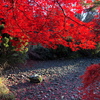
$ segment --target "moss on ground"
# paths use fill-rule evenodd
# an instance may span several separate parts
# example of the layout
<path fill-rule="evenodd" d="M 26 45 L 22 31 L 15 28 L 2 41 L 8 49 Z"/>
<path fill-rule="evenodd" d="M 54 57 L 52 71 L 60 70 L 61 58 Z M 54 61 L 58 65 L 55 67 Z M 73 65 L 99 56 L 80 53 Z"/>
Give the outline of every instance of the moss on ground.
<path fill-rule="evenodd" d="M 8 88 L 4 83 L 6 82 L 5 79 L 6 78 L 0 77 L 0 100 L 15 100 L 15 97 L 13 93 L 11 93 L 11 92 Z"/>

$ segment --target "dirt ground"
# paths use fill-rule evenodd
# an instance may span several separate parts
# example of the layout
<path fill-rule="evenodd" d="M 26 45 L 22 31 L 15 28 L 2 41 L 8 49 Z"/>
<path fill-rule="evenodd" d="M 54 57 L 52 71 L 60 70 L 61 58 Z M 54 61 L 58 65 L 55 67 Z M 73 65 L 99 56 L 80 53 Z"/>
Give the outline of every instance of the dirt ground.
<path fill-rule="evenodd" d="M 82 85 L 79 76 L 83 74 L 87 66 L 88 66 L 92 64 L 100 63 L 100 58 L 96 59 L 90 59 L 87 58 L 83 59 L 79 59 L 61 60 L 41 61 L 36 61 L 28 60 L 26 64 L 20 64 L 17 68 L 16 70 L 8 70 L 6 74 L 3 76 L 7 79 L 7 83 L 6 84 L 13 93 L 15 94 L 16 98 L 15 100 L 81 100 L 79 94 L 77 93 L 81 92 L 78 90 L 78 87 Z M 37 84 L 31 83 L 27 77 L 35 74 L 38 74 L 42 76 L 44 80 L 43 82 Z"/>

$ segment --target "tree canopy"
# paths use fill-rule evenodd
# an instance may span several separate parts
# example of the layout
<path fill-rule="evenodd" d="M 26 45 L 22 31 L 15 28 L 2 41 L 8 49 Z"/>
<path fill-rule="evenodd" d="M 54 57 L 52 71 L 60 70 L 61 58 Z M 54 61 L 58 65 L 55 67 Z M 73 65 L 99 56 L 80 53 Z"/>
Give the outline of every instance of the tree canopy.
<path fill-rule="evenodd" d="M 39 43 L 43 46 L 49 48 L 57 48 L 57 45 L 61 44 L 67 47 L 69 47 L 74 51 L 81 49 L 79 48 L 86 49 L 94 49 L 99 41 L 100 43 L 99 37 L 100 39 L 99 29 L 100 25 L 98 23 L 99 19 L 94 19 L 90 22 L 86 23 L 81 21 L 77 18 L 75 16 L 76 13 L 80 13 L 85 12 L 85 9 L 89 9 L 89 8 L 94 6 L 95 5 L 97 6 L 96 1 L 95 3 L 90 0 L 1 0 L 0 7 L 0 20 L 1 24 L 4 24 L 5 29 L 1 31 L 4 33 L 8 33 L 10 36 L 19 38 L 24 41 L 21 43 L 25 44 L 24 42 L 26 41 L 31 43 L 31 44 L 35 45 Z M 16 46 L 16 45 L 19 41 L 12 40 L 13 45 Z M 100 2 L 97 0 L 98 4 Z M 99 11 L 99 7 L 97 7 Z M 88 5 L 88 6 L 86 5 L 87 3 Z"/>

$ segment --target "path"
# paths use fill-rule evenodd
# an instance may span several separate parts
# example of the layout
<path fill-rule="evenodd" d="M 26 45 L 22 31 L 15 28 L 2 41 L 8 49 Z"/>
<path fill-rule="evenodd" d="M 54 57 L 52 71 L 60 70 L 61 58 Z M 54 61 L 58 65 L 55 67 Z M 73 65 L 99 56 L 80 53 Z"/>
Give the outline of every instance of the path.
<path fill-rule="evenodd" d="M 88 66 L 93 63 L 100 63 L 100 58 L 98 59 L 82 59 L 66 60 L 62 60 L 44 61 L 28 61 L 28 63 L 24 66 L 25 65 L 20 65 L 20 71 L 16 71 L 9 74 L 5 76 L 8 80 L 7 85 L 10 89 L 16 96 L 16 100 L 80 100 L 79 97 L 77 88 L 81 85 L 81 83 L 79 77 L 79 76 L 83 74 L 87 66 Z M 43 82 L 39 84 L 35 84 L 29 83 L 29 80 L 25 77 L 31 75 L 36 74 L 36 73 L 41 75 L 44 77 L 44 81 Z"/>

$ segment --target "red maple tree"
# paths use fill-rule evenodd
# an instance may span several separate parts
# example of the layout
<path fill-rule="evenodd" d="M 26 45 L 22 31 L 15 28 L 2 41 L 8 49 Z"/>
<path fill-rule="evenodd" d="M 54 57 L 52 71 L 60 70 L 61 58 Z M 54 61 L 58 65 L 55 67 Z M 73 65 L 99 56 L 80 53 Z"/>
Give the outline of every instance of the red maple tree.
<path fill-rule="evenodd" d="M 5 22 L 5 28 L 2 32 L 7 33 L 12 36 L 15 37 L 21 38 L 23 41 L 27 41 L 35 45 L 39 43 L 43 46 L 45 47 L 52 48 L 57 48 L 57 45 L 61 44 L 62 45 L 69 47 L 74 51 L 81 49 L 79 48 L 86 49 L 94 49 L 99 41 L 98 39 L 100 36 L 100 35 L 97 35 L 94 29 L 95 25 L 96 25 L 95 21 L 89 22 L 90 23 L 85 23 L 81 21 L 75 17 L 75 13 L 79 13 L 83 11 L 85 7 L 82 6 L 81 1 L 82 0 L 41 0 L 22 0 L 24 1 L 18 0 L 1 0 L 2 2 L 0 5 L 0 18 L 3 18 Z"/>
<path fill-rule="evenodd" d="M 83 91 L 80 93 L 82 100 L 99 100 L 100 98 L 100 63 L 98 64 L 94 64 L 88 67 L 87 68 L 85 73 L 83 73 L 85 74 L 81 76 L 82 82 L 84 86 L 79 90 Z"/>
<path fill-rule="evenodd" d="M 99 3 L 99 0 L 96 0 L 95 4 L 92 0 L 0 0 L 0 19 L 1 25 L 4 24 L 4 28 L 1 33 L 6 33 L 13 37 L 17 38 L 17 41 L 13 39 L 9 41 L 11 41 L 13 46 L 17 47 L 16 51 L 17 50 L 23 45 L 28 46 L 24 43 L 28 42 L 32 44 L 33 45 L 35 45 L 39 43 L 43 46 L 49 48 L 56 48 L 60 44 L 64 46 L 69 47 L 74 51 L 81 49 L 79 48 L 86 49 L 95 49 L 97 44 L 100 42 L 100 26 L 98 22 L 100 22 L 100 19 L 96 19 L 100 16 L 94 16 L 97 17 L 90 22 L 86 23 L 81 21 L 75 17 L 75 13 L 80 13 L 85 11 L 85 9 L 91 10 L 92 8 L 97 7 L 99 13 L 100 9 L 100 8 L 97 3 Z M 93 65 L 88 70 L 83 77 L 83 83 L 88 86 L 90 83 L 94 83 L 93 81 L 94 80 L 87 81 L 88 78 L 93 76 L 94 79 L 95 76 L 100 78 L 100 73 L 97 73 L 100 66 L 100 65 Z M 91 88 L 93 88 L 89 93 L 89 97 L 91 94 L 91 98 L 95 96 L 93 92 L 94 87 L 96 89 L 94 84 Z M 96 71 L 95 72 L 91 74 L 90 70 Z M 84 2 L 88 4 L 91 4 L 89 5 L 84 5 Z M 0 36 L 1 39 L 0 42 L 2 42 L 2 36 Z M 92 99 L 90 100 L 94 100 L 96 99 Z M 87 93 L 86 90 L 85 93 Z M 100 99 L 100 94 L 99 97 Z"/>

